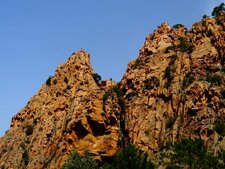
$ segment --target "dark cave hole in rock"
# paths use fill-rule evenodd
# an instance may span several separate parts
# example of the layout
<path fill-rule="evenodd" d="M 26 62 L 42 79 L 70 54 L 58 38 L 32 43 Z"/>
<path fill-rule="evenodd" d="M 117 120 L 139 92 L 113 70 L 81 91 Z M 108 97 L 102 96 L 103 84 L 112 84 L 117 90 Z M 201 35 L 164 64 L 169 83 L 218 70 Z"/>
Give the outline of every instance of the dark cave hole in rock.
<path fill-rule="evenodd" d="M 192 117 L 196 115 L 199 110 L 196 110 L 189 108 L 187 112 L 188 116 L 189 114 L 191 118 Z"/>
<path fill-rule="evenodd" d="M 117 120 L 115 116 L 110 116 L 110 119 L 109 117 L 111 125 L 113 125 L 117 124 Z"/>
<path fill-rule="evenodd" d="M 107 135 L 111 134 L 111 131 L 107 130 L 108 131 L 105 131 L 106 136 Z"/>
<path fill-rule="evenodd" d="M 132 81 L 132 79 L 127 79 L 127 84 L 130 89 L 134 89 L 134 85 Z"/>
<path fill-rule="evenodd" d="M 78 139 L 82 139 L 83 138 L 89 133 L 82 124 L 81 121 L 79 121 L 75 123 L 75 125 L 74 130 L 78 138 Z"/>
<path fill-rule="evenodd" d="M 169 102 L 172 98 L 172 95 L 166 96 L 163 94 L 159 95 L 159 96 L 164 102 L 165 103 Z"/>
<path fill-rule="evenodd" d="M 73 142 L 73 140 L 69 138 L 68 140 L 68 144 L 72 144 Z"/>
<path fill-rule="evenodd" d="M 105 134 L 106 128 L 105 129 L 105 124 L 103 123 L 101 123 L 97 121 L 92 120 L 89 116 L 88 118 L 88 122 L 94 135 L 95 136 L 99 136 Z"/>

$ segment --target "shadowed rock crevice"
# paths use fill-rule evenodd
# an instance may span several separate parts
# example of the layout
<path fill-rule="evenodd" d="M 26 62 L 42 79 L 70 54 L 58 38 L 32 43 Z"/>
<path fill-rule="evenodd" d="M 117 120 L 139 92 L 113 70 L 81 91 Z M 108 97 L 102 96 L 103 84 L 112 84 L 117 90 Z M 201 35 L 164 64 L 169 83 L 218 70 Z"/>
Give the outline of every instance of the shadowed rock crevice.
<path fill-rule="evenodd" d="M 83 125 L 81 121 L 80 119 L 79 121 L 75 123 L 75 127 L 71 129 L 74 130 L 78 138 L 79 139 L 83 139 L 89 132 Z"/>
<path fill-rule="evenodd" d="M 106 131 L 105 123 L 103 122 L 98 121 L 94 120 L 90 117 L 87 117 L 88 123 L 89 124 L 92 131 L 93 135 L 97 137 L 98 136 L 104 135 Z"/>

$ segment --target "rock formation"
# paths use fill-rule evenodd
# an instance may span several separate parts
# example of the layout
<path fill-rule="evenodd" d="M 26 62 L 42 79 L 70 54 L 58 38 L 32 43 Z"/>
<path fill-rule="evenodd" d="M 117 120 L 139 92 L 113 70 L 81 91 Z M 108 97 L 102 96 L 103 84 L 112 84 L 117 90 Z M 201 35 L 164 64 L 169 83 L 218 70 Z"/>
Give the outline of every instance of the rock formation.
<path fill-rule="evenodd" d="M 70 57 L 65 64 L 59 65 L 54 76 L 49 78 L 36 95 L 32 97 L 25 107 L 13 117 L 10 128 L 0 142 L 1 152 L 1 156 L 0 160 L 2 166 L 10 166 L 10 168 L 22 168 L 26 166 L 28 168 L 55 168 L 63 163 L 71 151 L 75 149 L 79 152 L 83 152 L 87 148 L 96 158 L 96 160 L 101 160 L 113 155 L 117 150 L 118 135 L 119 131 L 118 120 L 118 112 L 120 108 L 115 104 L 113 100 L 105 105 L 106 108 L 113 107 L 113 113 L 105 112 L 103 110 L 102 96 L 108 89 L 116 85 L 114 81 L 103 81 L 100 83 L 94 79 L 94 72 L 90 65 L 90 61 L 89 54 L 83 51 L 79 51 Z"/>
<path fill-rule="evenodd" d="M 72 54 L 65 64 L 58 66 L 54 76 L 50 77 L 37 93 L 29 101 L 26 106 L 13 117 L 10 128 L 0 140 L 0 166 L 13 169 L 22 168 L 34 169 L 45 168 L 56 168 L 62 165 L 72 151 L 76 150 L 81 154 L 86 148 L 96 160 L 100 162 L 107 161 L 127 143 L 131 142 L 139 148 L 149 154 L 152 159 L 157 161 L 157 155 L 161 147 L 167 144 L 172 143 L 183 138 L 201 138 L 211 151 L 216 151 L 221 148 L 225 148 L 225 137 L 214 130 L 214 126 L 217 121 L 225 121 L 225 14 L 221 13 L 217 18 L 206 18 L 192 26 L 189 31 L 184 27 L 172 28 L 165 22 L 147 37 L 143 47 L 140 51 L 138 58 L 130 62 L 120 84 L 112 81 L 99 81 L 90 64 L 89 54 L 82 50 Z"/>
<path fill-rule="evenodd" d="M 127 70 L 121 82 L 121 86 L 125 87 L 126 92 L 125 96 L 126 114 L 126 129 L 129 134 L 128 138 L 142 150 L 149 153 L 153 157 L 159 151 L 160 147 L 168 143 L 176 141 L 183 138 L 198 138 L 204 140 L 206 145 L 212 149 L 224 147 L 225 139 L 220 137 L 213 129 L 215 121 L 224 119 L 225 111 L 225 107 L 224 96 L 221 94 L 225 87 L 224 65 L 225 63 L 225 16 L 223 12 L 218 18 L 204 18 L 201 22 L 194 24 L 190 31 L 183 27 L 173 29 L 166 23 L 162 24 L 158 29 L 147 37 L 143 47 L 140 51 L 139 57 L 135 60 L 129 63 Z"/>

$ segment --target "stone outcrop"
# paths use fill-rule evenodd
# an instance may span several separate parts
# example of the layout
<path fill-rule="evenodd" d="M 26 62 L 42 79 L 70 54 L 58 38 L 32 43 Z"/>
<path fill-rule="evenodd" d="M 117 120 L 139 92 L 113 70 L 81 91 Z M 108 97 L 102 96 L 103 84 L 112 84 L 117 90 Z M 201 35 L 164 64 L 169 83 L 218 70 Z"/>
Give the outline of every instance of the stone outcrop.
<path fill-rule="evenodd" d="M 184 26 L 176 29 L 171 28 L 167 23 L 164 23 L 155 31 L 147 37 L 143 47 L 140 51 L 139 57 L 128 64 L 127 70 L 121 81 L 121 86 L 125 88 L 126 122 L 126 130 L 129 135 L 128 139 L 144 151 L 149 153 L 153 158 L 163 145 L 185 138 L 196 138 L 204 140 L 206 144 L 212 151 L 219 147 L 224 147 L 225 138 L 221 136 L 214 130 L 214 126 L 217 121 L 224 120 L 225 110 L 225 98 L 221 94 L 225 88 L 225 75 L 224 71 L 225 65 L 225 56 L 224 52 L 225 44 L 225 16 L 223 12 L 218 18 L 206 18 L 194 25 L 189 32 Z"/>
<path fill-rule="evenodd" d="M 143 47 L 140 51 L 138 58 L 130 62 L 120 84 L 112 81 L 99 81 L 90 64 L 89 54 L 82 50 L 72 54 L 65 64 L 58 66 L 54 76 L 50 77 L 37 93 L 29 101 L 26 106 L 13 117 L 10 128 L 0 140 L 0 165 L 8 168 L 56 168 L 61 166 L 71 152 L 75 150 L 82 154 L 86 148 L 96 160 L 100 162 L 107 161 L 127 143 L 131 142 L 139 148 L 149 154 L 152 159 L 156 161 L 161 147 L 169 143 L 173 143 L 184 138 L 201 138 L 210 151 L 216 151 L 221 148 L 225 148 L 225 137 L 216 131 L 214 126 L 219 121 L 225 121 L 225 13 L 221 13 L 217 18 L 206 18 L 192 26 L 189 31 L 184 27 L 172 28 L 165 22 L 147 37 Z"/>
<path fill-rule="evenodd" d="M 46 83 L 41 88 L 36 95 L 32 97 L 25 107 L 13 117 L 10 128 L 7 132 L 5 136 L 1 138 L 0 145 L 1 154 L 0 159 L 0 165 L 12 168 L 22 168 L 26 166 L 28 168 L 55 168 L 61 165 L 72 151 L 76 149 L 80 154 L 87 148 L 95 159 L 101 161 L 108 157 L 112 156 L 117 150 L 117 146 L 119 129 L 117 112 L 120 108 L 109 101 L 105 106 L 110 107 L 114 106 L 114 110 L 111 114 L 102 110 L 103 106 L 102 97 L 106 90 L 116 85 L 114 81 L 104 81 L 100 83 L 94 79 L 94 73 L 92 67 L 91 69 L 89 54 L 83 51 L 79 51 L 70 57 L 65 64 L 59 65 L 54 76 L 49 78 Z M 113 123 L 110 122 L 113 117 Z"/>

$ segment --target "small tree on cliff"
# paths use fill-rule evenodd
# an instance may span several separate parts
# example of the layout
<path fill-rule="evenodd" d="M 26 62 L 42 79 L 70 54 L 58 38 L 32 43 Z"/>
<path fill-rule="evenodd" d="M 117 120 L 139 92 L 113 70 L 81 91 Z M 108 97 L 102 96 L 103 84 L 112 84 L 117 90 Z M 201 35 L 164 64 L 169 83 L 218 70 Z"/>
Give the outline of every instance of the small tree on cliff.
<path fill-rule="evenodd" d="M 101 76 L 99 74 L 95 73 L 94 72 L 93 77 L 96 83 L 100 83 L 101 79 Z"/>
<path fill-rule="evenodd" d="M 217 17 L 219 13 L 223 11 L 225 11 L 225 4 L 223 3 L 219 4 L 221 5 L 215 7 L 212 12 L 212 16 L 216 17 L 216 15 Z"/>

